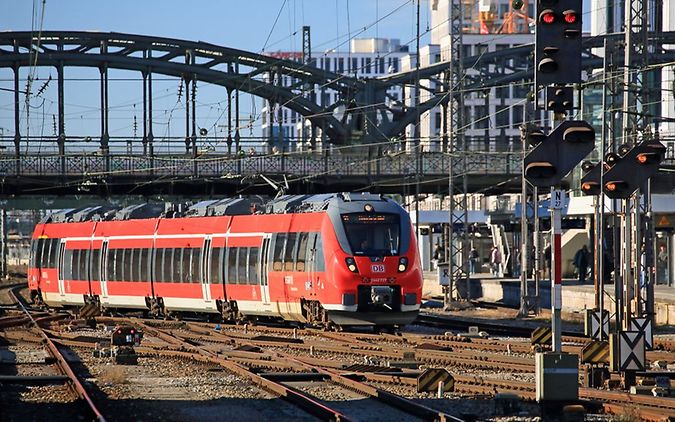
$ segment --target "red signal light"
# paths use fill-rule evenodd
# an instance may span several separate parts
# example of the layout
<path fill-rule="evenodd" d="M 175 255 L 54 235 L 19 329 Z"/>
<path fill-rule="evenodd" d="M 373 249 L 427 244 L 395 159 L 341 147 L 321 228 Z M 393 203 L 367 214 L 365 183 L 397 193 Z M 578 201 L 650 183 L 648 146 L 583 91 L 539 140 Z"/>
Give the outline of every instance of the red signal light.
<path fill-rule="evenodd" d="M 564 16 L 564 19 L 567 24 L 572 24 L 576 23 L 578 18 L 576 13 L 572 12 L 568 13 L 567 12 Z"/>
<path fill-rule="evenodd" d="M 551 24 L 555 22 L 555 17 L 554 13 L 550 12 L 544 12 L 541 17 L 542 22 L 547 24 Z"/>

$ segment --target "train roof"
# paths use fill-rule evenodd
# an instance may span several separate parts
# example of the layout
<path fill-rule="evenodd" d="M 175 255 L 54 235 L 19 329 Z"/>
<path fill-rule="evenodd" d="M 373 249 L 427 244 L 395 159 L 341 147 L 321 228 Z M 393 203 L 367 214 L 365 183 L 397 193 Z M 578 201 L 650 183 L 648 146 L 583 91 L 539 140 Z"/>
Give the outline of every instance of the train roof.
<path fill-rule="evenodd" d="M 332 205 L 343 209 L 343 205 L 365 202 L 376 204 L 394 202 L 380 194 L 362 193 L 331 193 L 329 194 L 301 195 L 285 195 L 266 202 L 261 197 L 235 198 L 226 198 L 214 200 L 206 200 L 195 203 L 150 203 L 138 204 L 125 207 L 97 206 L 74 209 L 65 209 L 56 211 L 47 216 L 41 223 L 54 223 L 100 221 L 121 221 L 137 219 L 220 216 L 246 215 L 257 214 L 276 214 L 324 212 Z"/>

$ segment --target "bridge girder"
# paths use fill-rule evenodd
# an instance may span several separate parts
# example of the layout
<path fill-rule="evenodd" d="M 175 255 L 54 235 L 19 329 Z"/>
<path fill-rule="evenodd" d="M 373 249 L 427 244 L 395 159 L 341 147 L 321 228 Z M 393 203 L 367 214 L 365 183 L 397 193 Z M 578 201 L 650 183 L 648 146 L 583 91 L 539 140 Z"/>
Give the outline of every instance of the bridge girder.
<path fill-rule="evenodd" d="M 360 80 L 292 61 L 203 42 L 130 34 L 75 31 L 44 31 L 38 40 L 34 32 L 0 32 L 0 68 L 14 68 L 28 66 L 34 61 L 34 51 L 39 51 L 38 66 L 75 66 L 100 68 L 104 66 L 146 73 L 150 72 L 200 81 L 248 93 L 270 100 L 298 113 L 323 129 L 334 144 L 351 143 L 357 114 L 366 114 L 369 129 L 355 143 L 366 143 L 390 139 L 403 135 L 407 126 L 413 123 L 417 115 L 417 108 L 403 106 L 398 109 L 386 105 L 387 90 L 393 86 L 412 84 L 416 75 L 414 71 L 402 72 L 386 77 Z M 479 70 L 473 74 L 467 74 L 463 93 L 453 94 L 458 95 L 514 82 L 532 79 L 532 69 L 518 67 L 516 58 L 528 58 L 532 53 L 533 43 L 462 59 L 463 68 Z M 306 84 L 315 84 L 341 93 L 341 103 L 347 106 L 345 117 L 339 120 L 332 113 L 337 104 L 322 107 L 303 96 L 301 87 Z M 582 68 L 591 71 L 602 67 L 602 58 L 593 54 L 592 49 L 601 47 L 605 38 L 621 40 L 623 33 L 585 38 Z M 295 78 L 303 82 L 286 87 L 255 79 L 268 71 Z M 650 58 L 652 65 L 675 61 L 675 50 L 665 50 L 661 47 Z M 421 113 L 448 102 L 448 93 L 442 92 L 419 105 Z M 420 69 L 420 78 L 431 78 L 446 71 L 451 63 L 445 62 Z M 675 44 L 675 31 L 658 34 L 659 44 Z M 175 61 L 189 53 L 194 56 L 193 65 Z M 443 86 L 443 81 L 439 78 L 437 84 Z M 240 73 L 241 67 L 249 69 Z M 373 117 L 379 113 L 379 120 Z M 380 122 L 376 128 L 375 120 Z"/>

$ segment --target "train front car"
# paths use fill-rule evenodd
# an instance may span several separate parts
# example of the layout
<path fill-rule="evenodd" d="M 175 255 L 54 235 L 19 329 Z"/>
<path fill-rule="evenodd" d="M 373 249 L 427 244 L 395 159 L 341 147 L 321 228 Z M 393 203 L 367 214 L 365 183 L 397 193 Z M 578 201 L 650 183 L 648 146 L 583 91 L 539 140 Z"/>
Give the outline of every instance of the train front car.
<path fill-rule="evenodd" d="M 389 327 L 410 324 L 416 317 L 420 309 L 423 278 L 415 239 L 409 215 L 400 205 L 379 195 L 365 194 L 346 194 L 332 200 L 326 210 L 330 227 L 324 229 L 327 278 L 327 282 L 331 284 L 331 289 L 325 289 L 326 296 L 322 305 L 333 323 L 343 326 L 366 325 L 380 327 Z"/>

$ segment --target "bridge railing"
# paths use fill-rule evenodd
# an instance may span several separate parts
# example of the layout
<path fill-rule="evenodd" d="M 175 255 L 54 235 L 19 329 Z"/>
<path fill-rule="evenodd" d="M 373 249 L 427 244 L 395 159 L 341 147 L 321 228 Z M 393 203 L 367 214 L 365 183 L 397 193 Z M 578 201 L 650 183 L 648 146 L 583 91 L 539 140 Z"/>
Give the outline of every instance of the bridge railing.
<path fill-rule="evenodd" d="M 172 155 L 105 155 L 83 154 L 19 156 L 0 155 L 0 176 L 67 177 L 85 176 L 96 177 L 141 177 L 164 176 L 213 178 L 264 175 L 317 176 L 358 176 L 363 177 L 420 175 L 425 176 L 447 176 L 451 157 L 444 153 L 427 152 L 419 154 L 401 153 L 377 155 L 329 153 L 325 152 L 253 155 L 219 155 L 211 154 L 195 157 Z M 466 168 L 458 170 L 470 174 L 518 174 L 520 170 L 520 153 L 500 153 L 466 152 Z"/>

